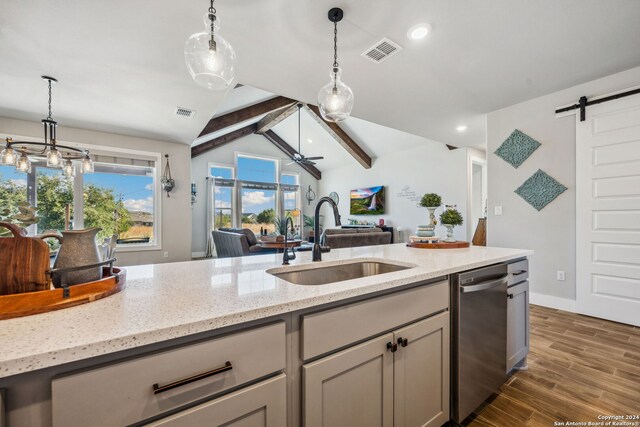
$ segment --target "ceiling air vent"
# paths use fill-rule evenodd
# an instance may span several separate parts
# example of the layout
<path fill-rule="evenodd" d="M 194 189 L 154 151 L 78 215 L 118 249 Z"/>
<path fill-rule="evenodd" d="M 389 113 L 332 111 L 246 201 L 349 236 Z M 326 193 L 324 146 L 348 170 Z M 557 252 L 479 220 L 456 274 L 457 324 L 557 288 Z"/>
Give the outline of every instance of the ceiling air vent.
<path fill-rule="evenodd" d="M 386 38 L 384 38 L 361 54 L 366 58 L 375 63 L 380 63 L 399 52 L 402 48 L 401 46 Z"/>
<path fill-rule="evenodd" d="M 195 110 L 185 109 L 187 108 L 176 107 L 175 114 L 182 117 L 190 118 L 194 117 L 194 116 L 196 112 Z"/>

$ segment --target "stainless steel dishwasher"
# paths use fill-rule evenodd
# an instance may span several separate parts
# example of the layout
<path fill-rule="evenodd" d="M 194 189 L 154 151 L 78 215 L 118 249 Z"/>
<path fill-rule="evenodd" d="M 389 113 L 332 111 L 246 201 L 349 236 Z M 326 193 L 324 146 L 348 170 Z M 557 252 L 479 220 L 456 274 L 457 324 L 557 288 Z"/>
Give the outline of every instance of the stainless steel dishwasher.
<path fill-rule="evenodd" d="M 497 264 L 490 266 L 457 274 L 451 276 L 451 319 L 452 327 L 451 354 L 452 358 L 451 369 L 451 417 L 456 423 L 460 423 L 466 418 L 501 386 L 506 379 L 507 286 L 507 264 Z"/>

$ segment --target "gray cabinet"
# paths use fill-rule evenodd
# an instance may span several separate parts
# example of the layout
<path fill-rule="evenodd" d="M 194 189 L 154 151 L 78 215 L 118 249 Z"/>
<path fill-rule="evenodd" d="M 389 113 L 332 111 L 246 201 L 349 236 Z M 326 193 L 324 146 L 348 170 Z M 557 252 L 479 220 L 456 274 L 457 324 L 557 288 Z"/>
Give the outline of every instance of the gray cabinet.
<path fill-rule="evenodd" d="M 367 427 L 372 426 L 423 427 L 440 426 L 449 420 L 449 312 L 445 312 L 412 324 L 303 366 L 303 415 L 305 427 Z"/>
<path fill-rule="evenodd" d="M 114 363 L 54 378 L 51 385 L 53 426 L 91 425 L 95 427 L 128 425 L 139 422 L 220 394 L 228 390 L 283 371 L 286 365 L 286 355 L 285 322 L 277 322 L 266 325 Z"/>
<path fill-rule="evenodd" d="M 529 285 L 528 280 L 508 288 L 507 317 L 507 373 L 526 358 L 529 351 Z"/>
<path fill-rule="evenodd" d="M 348 349 L 303 366 L 303 413 L 305 427 L 368 427 L 372 426 L 389 427 L 393 426 L 393 353 L 386 347 L 393 342 L 393 334 L 389 333 Z"/>
<path fill-rule="evenodd" d="M 286 425 L 286 375 L 281 375 L 214 400 L 189 409 L 149 425 L 156 427 L 206 427 L 222 426 L 229 427 L 281 427 Z"/>
<path fill-rule="evenodd" d="M 450 376 L 449 337 L 449 313 L 445 312 L 422 321 L 417 322 L 394 332 L 395 341 L 400 345 L 394 356 L 394 427 L 439 427 L 449 420 L 449 380 Z"/>

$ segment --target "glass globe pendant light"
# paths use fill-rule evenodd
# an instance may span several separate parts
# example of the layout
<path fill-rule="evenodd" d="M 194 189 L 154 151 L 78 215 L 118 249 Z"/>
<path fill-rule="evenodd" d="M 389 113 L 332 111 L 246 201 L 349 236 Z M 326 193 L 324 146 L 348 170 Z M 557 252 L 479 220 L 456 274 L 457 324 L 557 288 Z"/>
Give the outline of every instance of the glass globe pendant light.
<path fill-rule="evenodd" d="M 348 118 L 352 110 L 354 103 L 354 96 L 352 91 L 346 84 L 341 81 L 341 70 L 339 67 L 337 53 L 337 23 L 342 20 L 344 14 L 341 8 L 331 8 L 328 13 L 328 19 L 334 23 L 334 61 L 331 73 L 330 72 L 331 81 L 320 90 L 318 96 L 318 101 L 319 109 L 323 118 L 327 121 L 334 122 L 339 122 Z"/>
<path fill-rule="evenodd" d="M 194 81 L 205 88 L 216 90 L 225 90 L 234 83 L 236 71 L 235 67 L 236 57 L 235 50 L 226 40 L 219 35 L 219 21 L 216 16 L 216 9 L 212 6 L 215 1 L 211 0 L 208 12 L 204 14 L 205 31 L 193 34 L 186 40 L 184 51 L 186 64 L 189 72 Z"/>

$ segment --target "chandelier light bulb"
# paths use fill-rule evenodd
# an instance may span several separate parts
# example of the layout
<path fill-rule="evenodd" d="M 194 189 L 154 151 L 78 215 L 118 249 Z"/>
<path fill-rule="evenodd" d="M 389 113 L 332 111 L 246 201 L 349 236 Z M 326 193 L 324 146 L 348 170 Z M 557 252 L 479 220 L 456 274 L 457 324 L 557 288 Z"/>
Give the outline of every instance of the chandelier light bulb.
<path fill-rule="evenodd" d="M 63 161 L 61 153 L 54 147 L 53 147 L 47 151 L 47 166 L 50 167 L 61 167 L 62 165 L 62 161 Z"/>
<path fill-rule="evenodd" d="M 75 175 L 74 170 L 73 164 L 71 160 L 66 160 L 62 169 L 63 174 L 68 177 L 72 177 Z"/>
<path fill-rule="evenodd" d="M 211 7 L 204 17 L 205 25 L 205 31 L 193 34 L 186 40 L 184 52 L 187 68 L 194 81 L 201 86 L 213 90 L 226 90 L 235 82 L 236 68 L 235 69 L 236 57 L 235 50 L 219 33 L 220 22 L 215 14 L 215 10 L 211 1 Z"/>
<path fill-rule="evenodd" d="M 82 164 L 82 172 L 85 173 L 94 173 L 94 165 L 92 160 L 88 155 L 83 159 Z"/>
<path fill-rule="evenodd" d="M 16 164 L 17 158 L 15 151 L 10 147 L 5 147 L 0 154 L 0 164 L 12 166 Z"/>
<path fill-rule="evenodd" d="M 29 173 L 31 170 L 31 163 L 29 159 L 26 154 L 26 153 L 23 152 L 20 156 L 16 164 L 16 170 L 19 172 L 25 173 Z"/>

